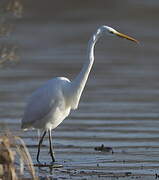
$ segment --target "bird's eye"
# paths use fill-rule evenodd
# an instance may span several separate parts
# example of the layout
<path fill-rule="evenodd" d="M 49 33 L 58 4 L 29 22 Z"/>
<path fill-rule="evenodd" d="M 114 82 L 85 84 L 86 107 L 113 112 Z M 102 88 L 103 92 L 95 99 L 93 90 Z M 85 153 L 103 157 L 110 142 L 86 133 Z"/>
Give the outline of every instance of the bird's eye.
<path fill-rule="evenodd" d="M 113 31 L 108 31 L 112 34 L 113 34 Z"/>

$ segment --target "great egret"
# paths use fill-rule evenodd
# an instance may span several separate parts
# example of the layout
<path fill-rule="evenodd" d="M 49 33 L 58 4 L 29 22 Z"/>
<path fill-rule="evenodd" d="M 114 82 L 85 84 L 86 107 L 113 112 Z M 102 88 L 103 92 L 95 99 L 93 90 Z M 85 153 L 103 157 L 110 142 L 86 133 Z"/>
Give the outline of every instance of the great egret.
<path fill-rule="evenodd" d="M 82 69 L 75 79 L 72 81 L 64 77 L 57 77 L 50 80 L 40 88 L 35 91 L 30 98 L 25 111 L 24 116 L 22 120 L 22 129 L 26 130 L 30 128 L 43 129 L 43 134 L 39 142 L 37 156 L 37 160 L 40 164 L 39 158 L 40 148 L 44 138 L 48 131 L 49 137 L 49 141 L 50 151 L 49 151 L 53 162 L 55 162 L 54 154 L 53 152 L 51 134 L 51 130 L 56 128 L 69 114 L 71 109 L 77 109 L 82 92 L 85 86 L 87 80 L 94 61 L 94 48 L 97 41 L 103 34 L 112 35 L 116 35 L 119 37 L 125 38 L 131 41 L 138 43 L 138 41 L 131 37 L 124 34 L 120 33 L 114 29 L 108 26 L 102 25 L 104 26 L 99 27 L 95 33 L 91 38 L 88 44 L 87 55 L 87 59 Z"/>

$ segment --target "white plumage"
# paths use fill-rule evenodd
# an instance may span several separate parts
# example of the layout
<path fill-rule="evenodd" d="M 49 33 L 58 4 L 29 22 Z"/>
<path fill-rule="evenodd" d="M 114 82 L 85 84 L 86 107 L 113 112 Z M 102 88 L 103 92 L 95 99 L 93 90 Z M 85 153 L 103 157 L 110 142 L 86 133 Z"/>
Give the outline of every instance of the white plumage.
<path fill-rule="evenodd" d="M 43 139 L 47 131 L 49 134 L 50 149 L 50 153 L 53 163 L 55 160 L 52 148 L 51 134 L 51 130 L 57 127 L 69 114 L 71 109 L 77 109 L 79 102 L 80 98 L 86 83 L 91 69 L 94 61 L 94 48 L 97 41 L 101 36 L 104 32 L 108 35 L 115 35 L 138 43 L 137 40 L 126 35 L 122 34 L 110 27 L 106 26 L 101 26 L 91 38 L 88 44 L 87 55 L 87 60 L 84 65 L 82 69 L 75 79 L 71 83 L 71 81 L 64 77 L 58 77 L 50 80 L 40 88 L 34 92 L 30 98 L 25 111 L 24 116 L 22 120 L 22 129 L 26 130 L 29 129 L 42 129 L 44 132 L 39 142 L 37 157 L 37 161 L 39 162 L 40 147 L 42 143 Z"/>
<path fill-rule="evenodd" d="M 50 80 L 40 88 L 35 91 L 30 98 L 22 121 L 22 128 L 25 129 L 33 128 L 46 130 L 47 129 L 53 129 L 57 127 L 63 120 L 65 118 L 68 116 L 71 108 L 70 104 L 67 103 L 68 96 L 68 92 L 67 88 L 69 87 L 70 83 L 70 82 L 67 78 L 59 77 L 58 77 L 51 80 Z"/>

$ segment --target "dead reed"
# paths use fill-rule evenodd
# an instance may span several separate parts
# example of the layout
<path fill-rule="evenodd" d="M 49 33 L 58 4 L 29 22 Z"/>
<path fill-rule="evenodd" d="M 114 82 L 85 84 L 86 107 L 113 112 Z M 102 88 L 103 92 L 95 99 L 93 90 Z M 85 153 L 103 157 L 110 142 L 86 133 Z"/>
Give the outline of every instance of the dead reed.
<path fill-rule="evenodd" d="M 15 20 L 18 18 L 21 18 L 23 13 L 23 5 L 22 1 L 24 0 L 4 0 L 1 2 L 0 9 L 0 40 L 1 44 L 0 49 L 0 67 L 1 67 L 19 62 L 19 57 L 17 54 L 17 47 L 18 47 L 17 43 L 11 41 L 12 33 L 15 30 L 16 22 Z"/>
<path fill-rule="evenodd" d="M 24 177 L 24 170 L 28 172 L 30 175 L 30 179 L 37 180 L 38 180 L 38 177 L 36 177 L 35 172 L 30 154 L 29 154 L 28 150 L 23 141 L 21 138 L 16 136 L 10 135 L 6 134 L 8 135 L 1 136 L 0 139 L 0 180 L 22 180 Z"/>

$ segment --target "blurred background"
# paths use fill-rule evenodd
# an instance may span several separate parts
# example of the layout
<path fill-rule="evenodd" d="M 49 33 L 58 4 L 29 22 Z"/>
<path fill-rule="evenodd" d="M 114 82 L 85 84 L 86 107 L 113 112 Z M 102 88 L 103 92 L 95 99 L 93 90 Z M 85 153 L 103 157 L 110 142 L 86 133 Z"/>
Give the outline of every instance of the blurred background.
<path fill-rule="evenodd" d="M 85 89 L 80 102 L 79 109 L 71 114 L 53 133 L 56 155 L 56 159 L 64 164 L 65 170 L 68 169 L 87 172 L 95 171 L 100 174 L 109 172 L 118 173 L 129 171 L 135 174 L 149 175 L 153 175 L 158 172 L 159 136 L 159 82 L 159 63 L 158 59 L 159 35 L 159 1 L 153 0 L 144 0 L 140 1 L 136 0 L 125 0 L 121 1 L 115 0 L 110 1 L 106 0 L 85 0 L 87 1 L 63 0 L 54 1 L 48 0 L 29 0 L 25 1 L 15 0 L 9 5 L 10 11 L 4 15 L 1 13 L 1 22 L 6 22 L 13 28 L 6 28 L 11 30 L 0 38 L 1 44 L 1 60 L 4 56 L 3 53 L 9 54 L 11 52 L 11 57 L 1 63 L 0 76 L 0 81 L 1 85 L 0 92 L 0 134 L 8 130 L 22 137 L 28 146 L 34 160 L 36 155 L 37 135 L 35 131 L 23 132 L 19 129 L 24 109 L 27 99 L 35 89 L 39 87 L 47 80 L 53 77 L 60 76 L 65 76 L 72 80 L 77 75 L 86 59 L 86 52 L 88 40 L 100 25 L 108 25 L 139 40 L 142 43 L 138 46 L 131 42 L 113 37 L 102 37 L 97 44 L 95 50 L 95 62 Z M 114 154 L 110 153 L 103 153 L 95 151 L 94 147 L 102 145 L 100 144 L 113 148 Z M 42 160 L 49 161 L 49 157 L 47 153 L 47 140 L 44 144 Z M 67 173 L 55 172 L 56 177 L 62 176 L 67 177 Z M 3 50 L 4 47 L 10 50 Z M 3 5 L 7 1 L 2 1 Z M 102 168 L 96 166 L 99 164 Z"/>

